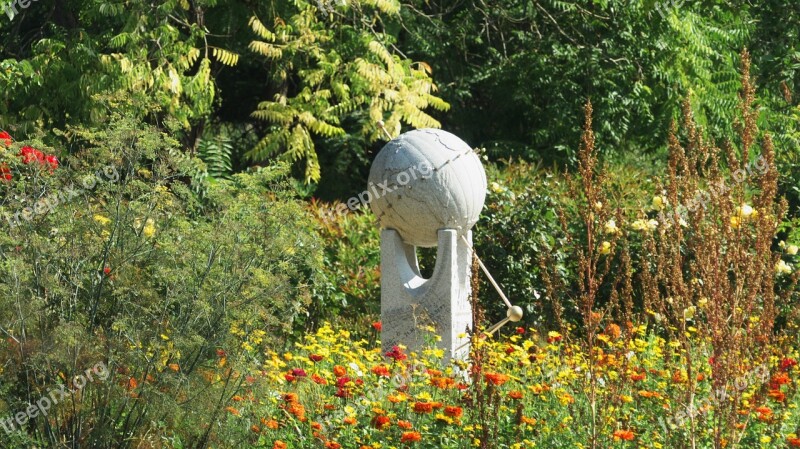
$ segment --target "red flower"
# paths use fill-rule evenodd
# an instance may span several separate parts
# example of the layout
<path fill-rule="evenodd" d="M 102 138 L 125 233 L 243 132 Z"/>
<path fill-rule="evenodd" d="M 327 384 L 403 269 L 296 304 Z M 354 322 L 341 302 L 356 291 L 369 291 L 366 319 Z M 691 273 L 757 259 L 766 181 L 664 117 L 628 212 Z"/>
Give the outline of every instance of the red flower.
<path fill-rule="evenodd" d="M 390 424 L 390 420 L 391 419 L 386 416 L 382 415 L 376 415 L 372 420 L 372 425 L 377 429 L 382 429 Z"/>
<path fill-rule="evenodd" d="M 787 443 L 788 441 L 789 446 L 794 447 L 800 447 L 800 438 L 792 437 L 791 438 L 787 438 Z"/>
<path fill-rule="evenodd" d="M 447 416 L 457 418 L 461 417 L 463 413 L 463 409 L 461 407 L 457 406 L 446 406 L 444 409 L 444 414 Z"/>
<path fill-rule="evenodd" d="M 324 356 L 316 354 L 311 354 L 310 356 L 309 354 L 309 359 L 313 362 L 319 362 L 323 360 L 324 358 Z"/>
<path fill-rule="evenodd" d="M 787 371 L 791 368 L 798 364 L 798 363 L 795 359 L 791 358 L 785 358 L 780 361 L 780 366 L 782 370 Z"/>
<path fill-rule="evenodd" d="M 7 164 L 0 164 L 0 180 L 6 181 L 7 182 L 12 180 L 13 176 L 11 171 Z"/>
<path fill-rule="evenodd" d="M 307 374 L 303 369 L 299 368 L 294 368 L 292 371 L 292 375 L 296 377 L 307 377 Z"/>
<path fill-rule="evenodd" d="M 109 266 L 105 266 L 103 269 L 103 271 L 104 275 L 109 276 L 111 272 L 111 268 Z"/>
<path fill-rule="evenodd" d="M 522 335 L 525 333 L 525 328 L 523 327 L 517 327 L 516 329 L 516 333 Z"/>
<path fill-rule="evenodd" d="M 382 325 L 381 321 L 377 321 L 372 323 L 372 326 L 376 331 L 381 332 L 382 330 Z"/>
<path fill-rule="evenodd" d="M 35 161 L 37 158 L 36 153 L 42 153 L 29 146 L 23 146 L 20 150 L 18 156 L 22 157 L 22 161 L 25 165 Z"/>
<path fill-rule="evenodd" d="M 0 141 L 4 141 L 5 146 L 10 146 L 13 140 L 9 133 L 5 131 L 0 131 Z"/>
<path fill-rule="evenodd" d="M 45 162 L 50 166 L 51 170 L 58 168 L 59 164 L 59 162 L 56 156 L 52 155 L 47 155 L 45 158 Z"/>
<path fill-rule="evenodd" d="M 386 358 L 387 357 L 392 358 L 397 361 L 401 361 L 406 359 L 407 355 L 403 353 L 401 348 L 397 345 L 393 346 L 392 350 L 385 353 Z"/>

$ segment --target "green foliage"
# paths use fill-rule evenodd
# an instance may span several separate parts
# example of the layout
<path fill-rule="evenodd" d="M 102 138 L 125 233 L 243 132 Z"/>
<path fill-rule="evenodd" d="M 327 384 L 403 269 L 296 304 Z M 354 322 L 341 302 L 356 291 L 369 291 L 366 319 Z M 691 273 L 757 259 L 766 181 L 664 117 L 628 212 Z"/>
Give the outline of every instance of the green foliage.
<path fill-rule="evenodd" d="M 310 308 L 309 324 L 313 329 L 323 322 L 356 324 L 355 329 L 370 329 L 369 324 L 380 319 L 380 234 L 374 215 L 369 210 L 352 212 L 342 203 L 328 204 L 313 200 L 309 207 L 317 222 L 319 234 L 323 241 L 324 253 L 323 269 L 313 295 L 313 302 Z"/>
<path fill-rule="evenodd" d="M 0 329 L 5 339 L 0 347 L 2 396 L 0 417 L 16 412 L 101 361 L 112 373 L 108 380 L 90 383 L 78 394 L 51 409 L 47 419 L 36 419 L 13 437 L 20 445 L 49 446 L 72 440 L 88 447 L 137 447 L 160 444 L 163 437 L 190 447 L 237 445 L 214 425 L 233 395 L 245 395 L 246 376 L 254 376 L 265 347 L 278 347 L 297 329 L 302 329 L 315 279 L 323 261 L 310 218 L 292 194 L 284 166 L 264 169 L 206 185 L 201 197 L 187 183 L 199 161 L 174 151 L 177 141 L 130 118 L 121 117 L 103 127 L 109 130 L 75 129 L 68 131 L 82 143 L 79 157 L 67 157 L 53 173 L 34 165 L 22 165 L 14 155 L 20 143 L 1 155 L 15 173 L 13 181 L 0 183 L 0 214 L 13 213 L 52 195 L 77 189 L 77 193 L 12 228 L 3 220 L 0 236 Z M 82 183 L 91 174 L 98 183 Z"/>
<path fill-rule="evenodd" d="M 266 135 L 247 156 L 257 161 L 277 156 L 292 163 L 303 162 L 305 182 L 316 182 L 322 177 L 314 138 L 346 142 L 347 152 L 360 152 L 369 144 L 385 138 L 378 124 L 382 120 L 392 137 L 400 134 L 402 123 L 414 128 L 439 127 L 440 123 L 424 111 L 429 108 L 444 111 L 450 106 L 432 93 L 437 89 L 429 76 L 430 69 L 424 64 L 417 64 L 391 51 L 392 37 L 373 24 L 366 23 L 369 18 L 380 23 L 397 19 L 399 4 L 393 1 L 349 2 L 339 5 L 325 18 L 311 1 L 298 1 L 268 18 L 275 24 L 269 28 L 256 15 L 250 19 L 250 26 L 259 39 L 250 43 L 250 49 L 268 60 L 272 69 L 273 99 L 261 102 L 251 116 L 270 123 Z"/>

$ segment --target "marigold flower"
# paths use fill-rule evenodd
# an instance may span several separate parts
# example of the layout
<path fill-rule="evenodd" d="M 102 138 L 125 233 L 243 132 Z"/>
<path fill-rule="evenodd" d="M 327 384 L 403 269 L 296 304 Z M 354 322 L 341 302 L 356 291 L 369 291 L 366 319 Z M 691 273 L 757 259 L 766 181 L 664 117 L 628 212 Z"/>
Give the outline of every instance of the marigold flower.
<path fill-rule="evenodd" d="M 646 379 L 646 374 L 642 372 L 643 373 L 634 373 L 630 375 L 630 379 L 633 381 L 641 381 L 645 379 Z"/>
<path fill-rule="evenodd" d="M 314 383 L 321 385 L 327 385 L 328 382 L 323 378 L 317 374 L 312 374 L 311 378 Z"/>
<path fill-rule="evenodd" d="M 345 375 L 346 373 L 346 368 L 340 365 L 335 365 L 333 369 L 333 372 L 336 377 L 341 377 Z"/>
<path fill-rule="evenodd" d="M 415 402 L 413 407 L 413 411 L 416 413 L 421 413 L 419 414 L 427 413 L 431 413 L 433 410 L 433 404 L 428 402 Z"/>
<path fill-rule="evenodd" d="M 524 424 L 535 425 L 537 422 L 537 420 L 533 418 L 529 418 L 524 416 L 521 416 L 520 420 L 520 424 Z"/>
<path fill-rule="evenodd" d="M 398 346 L 394 345 L 396 346 L 393 346 L 392 350 L 385 353 L 386 358 L 387 357 L 392 358 L 396 361 L 401 361 L 407 359 L 407 355 L 403 353 L 402 349 Z"/>
<path fill-rule="evenodd" d="M 548 334 L 547 343 L 551 344 L 554 343 L 560 342 L 563 338 L 561 334 L 557 332 L 553 331 L 549 331 Z"/>
<path fill-rule="evenodd" d="M 518 400 L 521 399 L 523 397 L 523 393 L 522 392 L 517 390 L 514 390 L 510 392 L 509 391 L 508 396 L 512 399 Z"/>
<path fill-rule="evenodd" d="M 256 425 L 252 425 L 250 429 L 252 432 L 256 433 L 260 433 L 261 431 L 261 429 Z"/>
<path fill-rule="evenodd" d="M 296 377 L 305 377 L 308 375 L 307 374 L 304 369 L 298 368 L 294 368 L 291 374 Z"/>
<path fill-rule="evenodd" d="M 240 412 L 235 408 L 230 406 L 227 406 L 225 410 L 232 414 L 236 416 L 240 416 Z"/>
<path fill-rule="evenodd" d="M 278 441 L 275 441 L 272 449 L 287 449 L 288 445 L 284 442 L 280 440 L 276 440 Z"/>
<path fill-rule="evenodd" d="M 373 418 L 371 423 L 373 427 L 380 430 L 390 425 L 391 420 L 390 419 L 390 418 L 384 415 L 378 415 Z"/>
<path fill-rule="evenodd" d="M 277 421 L 273 419 L 267 420 L 264 418 L 262 418 L 261 421 L 263 425 L 272 430 L 276 430 L 279 428 L 279 424 Z"/>
<path fill-rule="evenodd" d="M 457 418 L 461 417 L 463 414 L 463 410 L 461 407 L 457 406 L 446 406 L 444 409 L 444 413 L 445 415 L 450 417 Z"/>
<path fill-rule="evenodd" d="M 397 425 L 399 427 L 403 429 L 409 430 L 412 429 L 413 426 L 411 422 L 410 421 L 398 420 Z"/>
<path fill-rule="evenodd" d="M 497 386 L 503 385 L 503 384 L 510 379 L 507 375 L 499 373 L 486 373 L 484 376 L 487 382 L 491 383 Z"/>
<path fill-rule="evenodd" d="M 355 418 L 349 416 L 344 418 L 343 423 L 349 425 L 354 425 L 358 422 L 357 421 Z"/>
<path fill-rule="evenodd" d="M 455 380 L 451 378 L 443 377 L 434 377 L 430 379 L 431 385 L 438 388 L 443 389 L 452 388 L 455 384 Z"/>
<path fill-rule="evenodd" d="M 770 384 L 771 388 L 775 389 L 782 385 L 789 384 L 791 380 L 786 372 L 780 372 L 771 378 Z"/>
<path fill-rule="evenodd" d="M 787 443 L 788 443 L 790 447 L 800 447 L 800 438 L 794 437 L 791 437 L 787 438 Z"/>
<path fill-rule="evenodd" d="M 621 335 L 621 329 L 619 325 L 612 323 L 611 323 L 605 328 L 605 333 L 613 339 L 618 339 Z"/>
<path fill-rule="evenodd" d="M 382 325 L 381 321 L 377 321 L 372 323 L 372 326 L 376 331 L 381 332 L 382 330 Z"/>
<path fill-rule="evenodd" d="M 772 398 L 774 400 L 779 402 L 783 402 L 784 401 L 786 397 L 784 393 L 779 390 L 775 389 L 768 391 L 768 397 Z"/>
<path fill-rule="evenodd" d="M 298 402 L 299 398 L 297 394 L 295 393 L 287 393 L 283 395 L 283 400 L 288 403 L 291 403 Z"/>
<path fill-rule="evenodd" d="M 324 356 L 317 354 L 311 354 L 310 353 L 309 358 L 311 361 L 316 363 L 322 361 L 324 358 Z"/>
<path fill-rule="evenodd" d="M 785 358 L 781 360 L 780 364 L 780 368 L 785 371 L 787 371 L 791 368 L 797 365 L 798 363 L 795 359 L 791 358 Z"/>
<path fill-rule="evenodd" d="M 421 440 L 421 434 L 418 432 L 412 431 L 410 432 L 403 432 L 402 436 L 401 437 L 401 442 L 405 443 L 406 442 L 416 442 Z"/>
<path fill-rule="evenodd" d="M 338 443 L 331 441 L 329 441 L 325 443 L 325 448 L 328 449 L 340 449 L 341 447 L 342 446 Z"/>
<path fill-rule="evenodd" d="M 378 376 L 386 377 L 390 377 L 391 374 L 389 368 L 384 365 L 379 365 L 374 367 L 373 367 L 371 371 Z"/>
<path fill-rule="evenodd" d="M 317 422 L 312 422 L 311 425 L 312 429 L 317 430 L 321 430 L 322 428 L 321 424 Z"/>
<path fill-rule="evenodd" d="M 634 432 L 629 430 L 618 430 L 613 433 L 613 438 L 617 441 L 621 440 L 630 441 L 634 439 L 635 437 Z"/>

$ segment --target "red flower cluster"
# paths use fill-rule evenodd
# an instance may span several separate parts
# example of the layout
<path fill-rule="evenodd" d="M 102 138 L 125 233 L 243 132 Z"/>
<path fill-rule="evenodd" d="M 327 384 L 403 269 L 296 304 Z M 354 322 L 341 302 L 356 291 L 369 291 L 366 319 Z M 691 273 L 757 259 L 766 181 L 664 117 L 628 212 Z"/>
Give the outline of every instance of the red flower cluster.
<path fill-rule="evenodd" d="M 393 346 L 391 351 L 386 352 L 385 355 L 387 357 L 392 358 L 396 361 L 401 361 L 406 359 L 407 355 L 403 353 L 401 348 L 397 345 Z"/>
<path fill-rule="evenodd" d="M 787 371 L 798 364 L 798 363 L 795 359 L 791 358 L 785 358 L 781 360 L 780 364 L 780 368 L 785 371 Z"/>
<path fill-rule="evenodd" d="M 25 146 L 20 149 L 18 156 L 22 157 L 22 162 L 25 164 L 38 163 L 43 166 L 49 166 L 51 171 L 58 168 L 59 162 L 55 155 L 48 155 L 30 146 Z"/>
<path fill-rule="evenodd" d="M 11 138 L 10 134 L 5 131 L 0 131 L 0 141 L 4 141 L 5 146 L 10 146 L 12 142 L 12 138 Z"/>

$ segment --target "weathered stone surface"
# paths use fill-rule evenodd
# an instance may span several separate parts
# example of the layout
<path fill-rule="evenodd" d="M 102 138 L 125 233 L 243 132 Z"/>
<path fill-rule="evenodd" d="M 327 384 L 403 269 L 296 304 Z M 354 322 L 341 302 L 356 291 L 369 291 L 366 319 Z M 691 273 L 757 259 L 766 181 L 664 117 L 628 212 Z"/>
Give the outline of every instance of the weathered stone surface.
<path fill-rule="evenodd" d="M 402 343 L 412 350 L 417 350 L 425 345 L 426 332 L 420 328 L 431 324 L 442 339 L 438 346 L 445 350 L 446 358 L 465 359 L 469 354 L 468 336 L 458 336 L 472 331 L 472 309 L 469 301 L 471 254 L 469 247 L 462 241 L 457 231 L 452 229 L 439 230 L 436 266 L 430 279 L 421 278 L 415 247 L 404 242 L 396 230 L 386 229 L 381 232 L 381 302 L 382 331 L 381 338 L 384 351 L 389 351 L 393 345 Z M 471 245 L 471 231 L 467 231 L 466 236 Z"/>
<path fill-rule="evenodd" d="M 484 204 L 487 186 L 485 172 L 478 156 L 470 146 L 453 134 L 438 129 L 421 129 L 405 133 L 385 145 L 374 161 L 370 171 L 368 190 L 377 193 L 370 203 L 370 207 L 380 222 L 382 228 L 397 230 L 404 242 L 417 247 L 432 247 L 437 245 L 437 231 L 441 229 L 455 229 L 462 235 L 476 223 Z"/>

